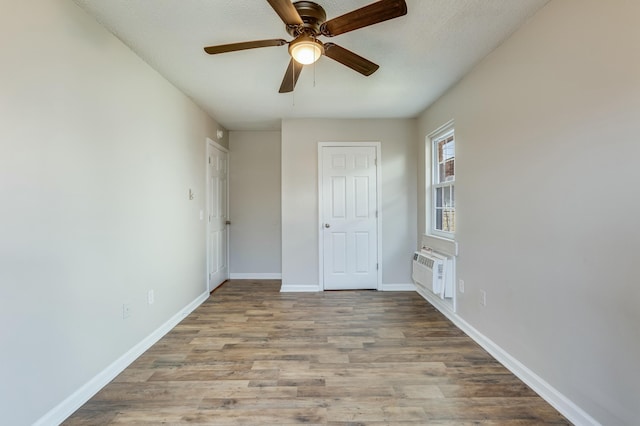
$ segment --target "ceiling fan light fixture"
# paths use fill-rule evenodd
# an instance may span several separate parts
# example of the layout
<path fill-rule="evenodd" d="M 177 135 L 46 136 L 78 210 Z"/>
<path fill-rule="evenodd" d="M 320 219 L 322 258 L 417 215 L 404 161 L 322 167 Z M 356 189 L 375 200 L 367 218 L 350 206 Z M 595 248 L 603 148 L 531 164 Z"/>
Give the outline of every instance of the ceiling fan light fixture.
<path fill-rule="evenodd" d="M 306 35 L 302 35 L 291 42 L 289 46 L 289 53 L 295 61 L 303 65 L 307 65 L 312 64 L 317 61 L 324 52 L 324 48 L 321 42 L 314 38 Z"/>
<path fill-rule="evenodd" d="M 313 64 L 323 55 L 365 76 L 369 76 L 377 70 L 380 66 L 349 50 L 330 42 L 323 43 L 316 38 L 320 36 L 331 37 L 346 33 L 402 16 L 407 14 L 406 0 L 378 0 L 368 5 L 328 20 L 324 8 L 314 1 L 298 0 L 266 0 L 285 25 L 286 32 L 294 39 L 290 42 L 284 39 L 268 39 L 209 46 L 205 47 L 204 51 L 211 55 L 266 47 L 287 45 L 291 58 L 280 88 L 279 93 L 288 93 L 293 91 L 299 76 L 305 65 Z"/>

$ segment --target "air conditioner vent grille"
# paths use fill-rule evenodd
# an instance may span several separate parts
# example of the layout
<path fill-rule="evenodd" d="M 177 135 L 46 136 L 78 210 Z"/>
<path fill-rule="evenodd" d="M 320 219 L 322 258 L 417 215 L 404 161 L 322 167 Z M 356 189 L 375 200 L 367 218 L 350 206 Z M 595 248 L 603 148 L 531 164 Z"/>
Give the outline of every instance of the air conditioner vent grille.
<path fill-rule="evenodd" d="M 415 252 L 413 258 L 412 277 L 417 286 L 430 291 L 442 298 L 449 298 L 453 297 L 453 260 L 445 256 L 438 253 L 425 253 Z"/>

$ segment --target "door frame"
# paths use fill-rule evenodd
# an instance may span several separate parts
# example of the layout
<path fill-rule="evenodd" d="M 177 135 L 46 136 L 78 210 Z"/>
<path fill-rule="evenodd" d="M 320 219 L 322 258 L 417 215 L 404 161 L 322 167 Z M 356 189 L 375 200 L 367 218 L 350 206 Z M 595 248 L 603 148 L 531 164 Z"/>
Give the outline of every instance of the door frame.
<path fill-rule="evenodd" d="M 382 211 L 381 170 L 381 142 L 367 141 L 363 142 L 318 142 L 318 227 L 319 281 L 318 286 L 321 291 L 325 291 L 324 284 L 324 267 L 323 218 L 323 159 L 322 150 L 326 147 L 374 147 L 376 152 L 376 196 L 377 200 L 376 209 L 378 214 L 376 230 L 377 234 L 377 290 L 382 291 Z"/>
<path fill-rule="evenodd" d="M 210 288 L 210 281 L 211 267 L 210 262 L 211 240 L 210 233 L 211 227 L 210 214 L 210 201 L 211 193 L 210 182 L 211 174 L 209 166 L 209 158 L 213 147 L 227 154 L 227 168 L 226 209 L 227 207 L 226 216 L 228 219 L 229 209 L 229 149 L 228 149 L 215 141 L 207 137 L 206 140 L 206 154 L 205 158 L 206 180 L 205 184 L 206 192 L 205 200 L 206 204 L 206 267 L 205 288 L 208 293 L 218 287 Z M 230 258 L 229 251 L 229 227 L 225 226 L 226 238 L 226 250 L 228 275 L 230 275 L 230 267 L 229 262 Z"/>

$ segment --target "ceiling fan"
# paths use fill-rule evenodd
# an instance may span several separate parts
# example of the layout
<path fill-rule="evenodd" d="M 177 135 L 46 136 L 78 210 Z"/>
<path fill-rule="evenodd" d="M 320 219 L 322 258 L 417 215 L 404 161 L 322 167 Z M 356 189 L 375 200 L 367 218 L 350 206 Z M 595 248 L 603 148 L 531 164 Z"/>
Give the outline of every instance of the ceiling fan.
<path fill-rule="evenodd" d="M 279 93 L 292 92 L 304 65 L 312 64 L 324 55 L 366 76 L 373 74 L 380 66 L 348 50 L 333 43 L 324 43 L 318 40 L 319 36 L 331 37 L 405 15 L 407 11 L 405 0 L 381 0 L 327 21 L 324 9 L 319 5 L 311 1 L 298 1 L 292 4 L 290 0 L 267 0 L 272 7 L 286 25 L 286 30 L 294 39 L 289 42 L 283 39 L 275 39 L 252 41 L 205 47 L 204 51 L 210 55 L 249 49 L 276 46 L 282 46 L 287 44 L 291 58 L 280 88 Z"/>

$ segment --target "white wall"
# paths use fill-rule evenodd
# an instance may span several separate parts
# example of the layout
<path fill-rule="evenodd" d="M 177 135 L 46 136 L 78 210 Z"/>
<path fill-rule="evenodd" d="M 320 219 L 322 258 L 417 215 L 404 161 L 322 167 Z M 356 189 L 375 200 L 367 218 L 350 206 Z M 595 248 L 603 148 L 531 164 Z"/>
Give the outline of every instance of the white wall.
<path fill-rule="evenodd" d="M 608 425 L 633 425 L 640 419 L 640 337 L 640 292 L 637 265 L 640 248 L 640 194 L 636 183 L 640 181 L 640 65 L 638 21 L 640 2 L 628 0 L 554 0 L 419 118 L 420 139 L 451 118 L 455 119 L 456 145 L 457 238 L 460 244 L 458 277 L 465 280 L 466 292 L 458 295 L 459 316 L 507 351 L 601 423 Z M 479 290 L 487 290 L 487 307 L 479 307 Z M 420 232 L 424 232 L 425 214 L 422 208 L 419 217 Z M 420 182 L 420 206 L 424 205 L 424 185 Z"/>
<path fill-rule="evenodd" d="M 281 272 L 281 147 L 281 131 L 232 131 L 230 137 L 230 215 L 232 223 L 230 230 L 230 271 L 232 277 L 248 278 L 255 277 L 277 278 Z"/>
<path fill-rule="evenodd" d="M 417 175 L 416 144 L 416 120 L 408 119 L 337 120 L 329 119 L 292 119 L 282 121 L 282 276 L 284 286 L 318 286 L 318 162 L 317 153 L 318 142 L 334 142 L 381 141 L 382 153 L 382 259 L 383 284 L 410 284 L 410 257 L 417 245 L 416 188 Z"/>
<path fill-rule="evenodd" d="M 32 424 L 205 291 L 205 223 L 199 220 L 199 211 L 205 208 L 205 137 L 215 137 L 217 124 L 75 5 L 67 0 L 3 0 L 0 16 L 0 203 L 0 411 L 3 424 L 20 425 Z M 132 316 L 123 321 L 122 302 L 131 302 Z M 155 305 L 146 305 L 147 289 L 155 289 Z M 188 201 L 188 188 L 194 189 L 196 200 Z"/>

